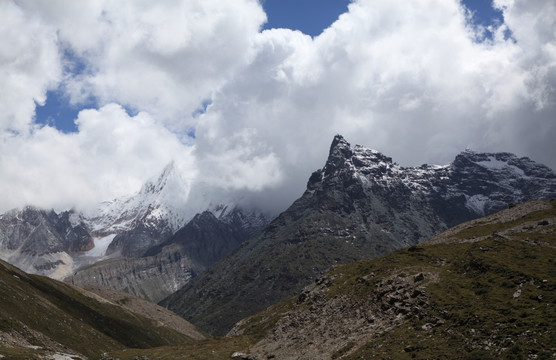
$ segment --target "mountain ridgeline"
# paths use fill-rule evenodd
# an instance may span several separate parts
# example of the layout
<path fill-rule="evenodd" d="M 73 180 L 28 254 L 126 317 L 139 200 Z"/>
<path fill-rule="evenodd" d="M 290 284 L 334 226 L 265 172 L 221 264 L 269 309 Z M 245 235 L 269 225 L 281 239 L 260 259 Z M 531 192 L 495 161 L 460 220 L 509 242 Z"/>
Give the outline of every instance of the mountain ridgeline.
<path fill-rule="evenodd" d="M 198 214 L 189 222 L 172 236 L 161 243 L 150 248 L 140 257 L 121 257 L 101 261 L 80 270 L 65 280 L 82 287 L 97 285 L 125 291 L 149 300 L 157 302 L 176 291 L 189 281 L 193 277 L 203 272 L 212 264 L 226 255 L 239 246 L 241 242 L 251 237 L 261 230 L 269 222 L 265 216 L 257 212 L 247 212 L 237 208 L 230 209 L 221 208 L 216 215 L 212 212 L 208 211 Z"/>
<path fill-rule="evenodd" d="M 242 243 L 238 249 L 192 280 L 161 303 L 210 333 L 223 335 L 238 321 L 277 302 L 292 296 L 319 277 L 334 264 L 376 257 L 400 248 L 415 245 L 457 224 L 507 208 L 510 204 L 519 203 L 532 199 L 556 198 L 556 174 L 550 169 L 527 158 L 520 158 L 508 153 L 480 153 L 465 151 L 458 155 L 450 165 L 442 166 L 401 167 L 379 152 L 360 146 L 353 147 L 340 135 L 334 138 L 325 167 L 313 173 L 309 179 L 305 193 L 273 221 L 258 235 Z"/>

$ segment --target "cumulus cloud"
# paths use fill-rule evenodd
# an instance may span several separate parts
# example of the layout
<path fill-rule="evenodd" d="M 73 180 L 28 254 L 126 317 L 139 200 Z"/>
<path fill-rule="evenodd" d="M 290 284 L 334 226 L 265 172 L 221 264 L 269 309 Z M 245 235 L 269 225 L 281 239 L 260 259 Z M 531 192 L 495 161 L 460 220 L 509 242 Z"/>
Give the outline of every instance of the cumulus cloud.
<path fill-rule="evenodd" d="M 69 77 L 64 85 L 73 101 L 78 103 L 93 97 L 102 104 L 116 102 L 136 110 L 147 111 L 169 127 L 179 130 L 196 125 L 190 115 L 241 66 L 249 61 L 252 38 L 267 18 L 256 0 L 226 1 L 212 0 L 162 1 L 131 0 L 119 1 L 82 1 L 73 4 L 63 0 L 55 0 L 51 2 L 24 3 L 30 12 L 36 12 L 45 22 L 57 28 L 60 44 L 65 49 L 71 52 L 73 58 L 86 68 L 80 75 Z"/>
<path fill-rule="evenodd" d="M 174 159 L 192 172 L 196 167 L 190 154 L 192 148 L 181 143 L 174 134 L 158 124 L 149 114 L 141 113 L 133 117 L 129 116 L 120 105 L 110 104 L 97 110 L 91 109 L 81 111 L 76 121 L 80 132 L 73 134 L 64 134 L 51 127 L 34 128 L 28 135 L 5 138 L 0 144 L 2 175 L 0 179 L 0 188 L 4 190 L 2 196 L 2 204 L 3 210 L 28 204 L 47 208 L 53 207 L 59 210 L 68 209 L 76 206 L 84 209 L 94 205 L 101 200 L 109 200 L 140 188 L 145 179 L 157 175 L 165 165 Z"/>
<path fill-rule="evenodd" d="M 235 151 L 248 147 L 253 154 L 276 155 L 286 176 L 276 192 L 297 196 L 302 192 L 309 172 L 323 165 L 330 140 L 335 133 L 342 133 L 349 141 L 377 148 L 404 165 L 418 165 L 422 163 L 447 163 L 466 147 L 488 151 L 510 151 L 542 161 L 554 167 L 555 139 L 554 76 L 554 5 L 541 1 L 499 3 L 508 23 L 501 24 L 492 40 L 478 41 L 480 29 L 474 28 L 469 12 L 457 1 L 361 1 L 350 4 L 349 11 L 319 36 L 313 39 L 301 33 L 282 29 L 263 31 L 254 43 L 255 59 L 219 92 L 197 128 L 197 145 L 200 158 L 206 153 Z M 246 129 L 250 130 L 247 138 L 227 143 L 218 142 L 223 137 L 232 137 Z M 508 29 L 514 37 L 507 37 Z"/>
<path fill-rule="evenodd" d="M 281 210 L 302 193 L 310 173 L 323 165 L 333 136 L 341 132 L 350 142 L 375 147 L 403 165 L 450 162 L 458 152 L 468 147 L 486 151 L 510 151 L 556 167 L 556 125 L 556 5 L 544 0 L 495 0 L 495 6 L 503 12 L 503 22 L 491 28 L 493 39 L 483 38 L 484 30 L 473 25 L 472 15 L 459 1 L 354 0 L 347 11 L 317 38 L 286 29 L 259 30 L 266 16 L 256 0 L 232 1 L 207 0 L 167 1 L 83 1 L 78 4 L 61 0 L 49 2 L 2 2 L 0 33 L 14 42 L 1 44 L 1 104 L 6 111 L 0 116 L 2 135 L 0 146 L 0 187 L 7 190 L 0 211 L 28 202 L 64 206 L 80 201 L 82 205 L 132 191 L 172 159 L 181 158 L 193 184 L 220 197 L 236 196 L 272 210 Z M 44 102 L 47 89 L 63 90 L 77 104 L 93 97 L 100 108 L 82 111 L 77 120 L 78 134 L 63 134 L 52 128 L 32 125 L 34 102 Z M 132 117 L 123 108 L 139 113 Z"/>
<path fill-rule="evenodd" d="M 38 17 L 26 13 L 14 3 L 10 1 L 2 1 L 0 5 L 0 38 L 2 38 L 0 45 L 0 108 L 2 112 L 0 119 L 0 134 L 8 130 L 15 132 L 25 132 L 33 119 L 35 106 L 35 102 L 43 104 L 46 99 L 45 94 L 48 89 L 56 86 L 62 75 L 59 55 L 56 43 L 56 29 L 44 24 Z"/>

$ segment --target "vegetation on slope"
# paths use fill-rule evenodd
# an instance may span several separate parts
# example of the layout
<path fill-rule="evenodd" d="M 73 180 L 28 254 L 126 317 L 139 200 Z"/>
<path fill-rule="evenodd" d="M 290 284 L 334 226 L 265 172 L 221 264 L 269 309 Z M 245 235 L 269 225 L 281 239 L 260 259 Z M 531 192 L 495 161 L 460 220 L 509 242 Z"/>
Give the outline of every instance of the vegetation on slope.
<path fill-rule="evenodd" d="M 55 325 L 60 321 L 80 321 L 71 326 L 86 344 L 109 350 L 111 356 L 123 360 L 138 358 L 157 359 L 230 359 L 234 352 L 241 351 L 259 359 L 554 359 L 556 349 L 556 201 L 529 203 L 456 227 L 424 244 L 403 249 L 377 259 L 338 265 L 299 294 L 238 323 L 229 336 L 148 349 L 129 348 L 156 344 L 141 335 L 131 343 L 130 328 L 136 330 L 139 323 L 100 311 L 101 304 L 90 305 L 89 316 L 72 309 L 72 315 L 62 311 L 59 319 L 46 321 L 50 328 L 34 331 L 53 335 L 67 327 Z M 52 288 L 42 289 L 44 278 L 27 276 L 7 266 L 0 277 L 3 284 L 17 280 L 20 287 L 31 285 L 40 294 L 26 295 L 33 305 L 29 308 L 32 312 L 49 313 L 40 304 L 63 304 L 66 308 L 75 302 L 88 304 L 89 298 L 76 295 L 62 301 L 58 294 L 74 289 L 56 282 Z M 27 330 L 16 326 L 19 321 L 29 323 L 30 319 L 10 317 L 10 312 L 2 310 L 0 328 L 5 334 L 6 322 L 11 322 L 11 328 L 23 333 Z M 20 290 L 14 294 L 18 301 L 8 301 L 11 294 L 2 294 L 2 309 L 8 309 L 23 301 Z M 65 334 L 50 337 L 69 347 L 73 346 L 86 355 L 97 356 L 73 343 L 60 342 Z M 33 343 L 40 346 L 44 340 L 37 336 Z M 116 339 L 114 329 L 124 331 Z M 168 345 L 175 340 L 165 337 Z M 12 310 L 18 315 L 22 308 Z M 47 301 L 37 301 L 39 295 Z"/>
<path fill-rule="evenodd" d="M 142 348 L 160 346 L 191 341 L 190 337 L 157 323 L 152 319 L 138 314 L 67 284 L 41 276 L 27 274 L 6 263 L 0 262 L 0 355 L 14 359 L 31 359 L 55 352 L 79 355 L 97 359 L 102 353 L 127 347 L 132 348 Z"/>
<path fill-rule="evenodd" d="M 291 306 L 281 309 L 279 314 L 270 312 L 262 313 L 243 322 L 235 332 L 259 336 L 268 329 L 264 338 L 250 350 L 261 357 L 273 355 L 277 358 L 335 358 L 358 359 L 551 359 L 556 353 L 556 201 L 523 204 L 516 209 L 505 210 L 501 216 L 483 219 L 460 227 L 441 242 L 407 248 L 377 259 L 337 266 L 317 284 L 305 290 Z M 339 344 L 325 353 L 318 351 L 331 342 Z M 335 335 L 323 339 L 323 330 Z M 318 343 L 317 349 L 305 351 L 296 349 L 309 349 Z M 350 320 L 346 323 L 338 321 L 342 318 Z"/>

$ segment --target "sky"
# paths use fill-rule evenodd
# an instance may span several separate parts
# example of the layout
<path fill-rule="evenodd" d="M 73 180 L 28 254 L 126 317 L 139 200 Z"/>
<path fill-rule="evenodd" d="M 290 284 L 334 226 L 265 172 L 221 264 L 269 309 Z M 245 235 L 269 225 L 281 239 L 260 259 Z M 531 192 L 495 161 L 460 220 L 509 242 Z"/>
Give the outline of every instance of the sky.
<path fill-rule="evenodd" d="M 351 143 L 376 148 L 402 165 L 447 164 L 463 149 L 514 152 L 556 169 L 556 3 L 543 0 L 416 0 L 236 0 L 126 1 L 90 0 L 0 1 L 0 134 L 0 212 L 30 204 L 58 210 L 88 208 L 99 202 L 138 191 L 146 180 L 156 176 L 172 160 L 193 193 L 202 193 L 205 203 L 183 204 L 201 209 L 208 202 L 240 200 L 275 212 L 282 210 L 302 194 L 311 172 L 323 166 L 334 134 L 341 134 Z"/>

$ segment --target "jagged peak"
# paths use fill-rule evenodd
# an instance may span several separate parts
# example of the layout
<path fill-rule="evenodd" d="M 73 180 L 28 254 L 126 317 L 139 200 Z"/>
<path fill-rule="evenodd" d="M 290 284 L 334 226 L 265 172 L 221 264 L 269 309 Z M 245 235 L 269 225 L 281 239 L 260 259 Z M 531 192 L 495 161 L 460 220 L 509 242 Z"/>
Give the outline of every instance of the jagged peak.
<path fill-rule="evenodd" d="M 160 174 L 156 177 L 154 177 L 146 182 L 141 189 L 140 193 L 156 193 L 162 191 L 168 182 L 170 178 L 177 176 L 175 163 L 173 160 L 168 164 L 166 165 Z"/>
<path fill-rule="evenodd" d="M 339 157 L 347 158 L 352 155 L 350 142 L 349 144 L 342 135 L 337 134 L 334 138 L 331 145 L 329 152 L 329 159 Z"/>
<path fill-rule="evenodd" d="M 360 145 L 351 146 L 349 142 L 341 135 L 336 135 L 333 140 L 330 149 L 329 156 L 324 168 L 322 170 L 325 176 L 332 174 L 341 168 L 346 164 L 351 167 L 371 166 L 372 167 L 382 164 L 392 164 L 392 158 L 384 155 L 380 152 Z M 319 180 L 317 175 L 313 175 L 310 182 L 314 182 Z"/>

